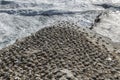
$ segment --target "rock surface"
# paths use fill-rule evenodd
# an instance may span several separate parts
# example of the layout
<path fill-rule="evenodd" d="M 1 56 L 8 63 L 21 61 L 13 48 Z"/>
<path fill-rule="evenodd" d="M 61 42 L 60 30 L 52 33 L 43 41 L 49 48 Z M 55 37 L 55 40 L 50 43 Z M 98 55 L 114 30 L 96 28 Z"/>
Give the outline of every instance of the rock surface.
<path fill-rule="evenodd" d="M 103 14 L 96 19 L 98 19 L 99 17 L 100 21 L 95 23 L 93 30 L 100 34 L 105 36 L 109 38 L 114 42 L 120 42 L 120 11 L 112 12 L 110 11 L 108 12 L 104 14 Z"/>

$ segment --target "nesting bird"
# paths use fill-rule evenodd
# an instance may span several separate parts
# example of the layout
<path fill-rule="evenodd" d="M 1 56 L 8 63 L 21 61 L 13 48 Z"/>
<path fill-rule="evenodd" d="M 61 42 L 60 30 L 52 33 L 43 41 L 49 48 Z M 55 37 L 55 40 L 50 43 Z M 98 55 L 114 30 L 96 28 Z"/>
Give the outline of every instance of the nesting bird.
<path fill-rule="evenodd" d="M 114 52 L 114 48 L 101 36 L 89 30 L 90 29 L 80 27 L 70 22 L 64 22 L 63 20 L 63 22 L 55 24 L 49 27 L 44 28 L 40 30 L 34 34 L 30 36 L 25 38 L 21 41 L 18 40 L 17 42 L 10 46 L 1 50 L 0 51 L 0 80 L 120 80 L 120 61 L 117 56 Z"/>

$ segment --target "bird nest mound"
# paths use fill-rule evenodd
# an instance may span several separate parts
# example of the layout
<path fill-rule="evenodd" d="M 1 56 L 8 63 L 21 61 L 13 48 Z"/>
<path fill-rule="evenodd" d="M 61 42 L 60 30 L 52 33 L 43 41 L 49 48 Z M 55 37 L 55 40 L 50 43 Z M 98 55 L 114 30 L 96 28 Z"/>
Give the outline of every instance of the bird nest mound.
<path fill-rule="evenodd" d="M 101 38 L 103 37 L 98 37 L 97 34 L 96 34 L 91 38 L 90 34 L 95 34 L 90 32 L 88 30 L 80 27 L 72 23 L 67 22 L 63 22 L 63 23 L 56 24 L 49 27 L 44 28 L 35 33 L 30 36 L 17 41 L 17 42 L 10 46 L 1 50 L 0 51 L 0 79 L 3 80 L 120 80 L 120 61 L 114 51 L 111 51 L 107 48 L 111 48 L 106 45 L 106 44 L 110 45 Z M 97 36 L 97 40 L 95 37 Z"/>

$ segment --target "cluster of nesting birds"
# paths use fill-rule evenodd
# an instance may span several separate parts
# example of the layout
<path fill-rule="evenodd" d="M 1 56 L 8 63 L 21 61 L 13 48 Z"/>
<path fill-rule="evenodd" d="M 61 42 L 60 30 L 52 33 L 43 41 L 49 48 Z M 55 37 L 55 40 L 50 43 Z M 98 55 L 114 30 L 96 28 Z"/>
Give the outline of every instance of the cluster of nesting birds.
<path fill-rule="evenodd" d="M 30 36 L 17 41 L 12 45 L 8 47 L 1 50 L 0 51 L 0 80 L 120 80 L 120 61 L 119 56 L 115 53 L 115 49 L 104 39 L 100 36 L 95 33 L 90 32 L 88 29 L 80 27 L 70 22 L 66 22 L 62 22 L 57 24 L 55 24 L 49 27 L 44 28 L 35 33 Z"/>

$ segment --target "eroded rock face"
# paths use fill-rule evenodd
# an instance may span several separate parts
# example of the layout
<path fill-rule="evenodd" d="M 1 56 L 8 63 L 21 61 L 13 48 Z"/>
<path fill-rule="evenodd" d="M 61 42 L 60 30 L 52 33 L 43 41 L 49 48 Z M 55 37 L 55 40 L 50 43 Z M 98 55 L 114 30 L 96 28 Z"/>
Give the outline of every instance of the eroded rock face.
<path fill-rule="evenodd" d="M 95 22 L 95 27 L 94 25 L 93 30 L 100 34 L 109 38 L 114 42 L 119 42 L 120 44 L 120 19 L 119 21 L 120 15 L 120 11 L 113 12 L 109 11 L 110 12 L 106 12 L 106 14 L 101 15 L 98 17 L 99 18 L 95 20 L 101 19 L 100 20 L 99 22 Z"/>
<path fill-rule="evenodd" d="M 59 24 L 58 24 L 45 28 L 42 29 L 31 36 L 25 38 L 20 41 L 17 41 L 16 43 L 9 47 L 1 50 L 0 53 L 0 79 L 4 80 L 8 79 L 15 80 L 13 79 L 26 80 L 26 79 L 33 80 L 91 80 L 89 79 L 94 80 L 98 79 L 101 80 L 101 79 L 106 80 L 119 80 L 120 78 L 120 61 L 114 51 L 113 47 L 98 35 L 92 32 L 85 28 L 79 27 L 77 25 L 67 22 L 63 22 Z M 111 50 L 108 49 L 112 48 L 111 49 Z"/>

